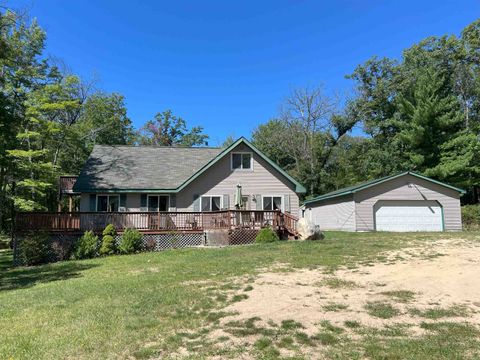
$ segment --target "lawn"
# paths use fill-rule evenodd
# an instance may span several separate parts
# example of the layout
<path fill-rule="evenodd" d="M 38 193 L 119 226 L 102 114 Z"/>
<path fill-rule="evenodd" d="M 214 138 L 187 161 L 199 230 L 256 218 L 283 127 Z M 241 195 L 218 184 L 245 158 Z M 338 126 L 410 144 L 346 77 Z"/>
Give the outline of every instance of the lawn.
<path fill-rule="evenodd" d="M 301 331 L 303 325 L 294 321 L 277 324 L 267 329 L 254 318 L 245 323 L 233 322 L 228 326 L 231 336 L 241 340 L 229 343 L 226 336 L 216 338 L 211 336 L 222 324 L 221 319 L 229 314 L 224 311 L 227 306 L 248 299 L 255 278 L 268 267 L 285 273 L 300 269 L 319 269 L 328 274 L 341 267 L 348 268 L 385 261 L 384 253 L 416 245 L 426 245 L 439 239 L 460 238 L 480 243 L 480 233 L 472 232 L 438 234 L 328 233 L 325 240 L 314 242 L 282 242 L 270 244 L 207 249 L 184 249 L 127 256 L 116 256 L 84 261 L 71 261 L 30 268 L 9 268 L 11 253 L 0 249 L 0 358 L 31 359 L 169 358 L 178 357 L 207 358 L 211 356 L 236 358 L 243 351 L 248 351 L 255 358 L 278 358 L 284 349 L 293 353 L 298 346 L 324 347 L 326 357 L 339 358 L 369 357 L 379 359 L 425 358 L 460 358 L 478 355 L 479 342 L 478 330 L 475 326 L 447 323 L 425 324 L 430 334 L 419 337 L 385 337 L 384 333 L 367 332 L 361 339 L 348 337 L 344 332 L 348 327 L 365 329 L 351 320 L 341 331 L 326 322 L 320 324 L 318 334 L 311 335 Z M 252 347 L 242 346 L 242 336 L 260 335 Z M 413 298 L 409 292 L 387 294 L 406 302 Z M 389 315 L 393 310 L 373 304 L 369 310 Z M 346 308 L 340 304 L 332 304 L 324 311 L 333 311 Z M 329 287 L 345 285 L 330 280 Z"/>

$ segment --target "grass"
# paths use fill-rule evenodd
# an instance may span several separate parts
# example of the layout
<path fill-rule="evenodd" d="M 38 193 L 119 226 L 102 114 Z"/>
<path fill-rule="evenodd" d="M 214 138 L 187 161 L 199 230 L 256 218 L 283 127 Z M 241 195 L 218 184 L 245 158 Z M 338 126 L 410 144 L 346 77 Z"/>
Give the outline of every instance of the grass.
<path fill-rule="evenodd" d="M 382 318 L 383 319 L 387 319 L 391 318 L 400 314 L 400 311 L 389 303 L 378 301 L 374 302 L 369 302 L 365 305 L 365 309 L 366 309 L 368 314 L 374 317 Z"/>
<path fill-rule="evenodd" d="M 329 303 L 329 304 L 322 306 L 323 310 L 331 312 L 338 312 L 336 311 L 344 310 L 348 308 L 348 305 L 339 303 Z"/>
<path fill-rule="evenodd" d="M 136 358 L 143 359 L 176 357 L 184 348 L 199 358 L 214 356 L 218 358 L 237 358 L 247 351 L 253 357 L 268 359 L 279 358 L 278 341 L 289 336 L 296 346 L 328 345 L 333 357 L 344 359 L 355 358 L 359 353 L 374 359 L 417 358 L 421 359 L 456 358 L 475 353 L 479 346 L 474 333 L 467 328 L 442 327 L 428 330 L 429 336 L 418 339 L 391 339 L 379 342 L 376 335 L 347 345 L 343 328 L 329 324 L 322 324 L 318 334 L 312 337 L 301 332 L 302 326 L 293 319 L 276 327 L 261 326 L 256 318 L 224 327 L 232 331 L 219 339 L 211 339 L 208 335 L 225 315 L 223 308 L 233 300 L 244 301 L 248 292 L 241 294 L 247 283 L 236 284 L 232 279 L 256 276 L 262 269 L 279 263 L 288 265 L 290 269 L 323 267 L 332 271 L 342 266 L 351 267 L 363 262 L 373 262 L 383 252 L 436 240 L 439 234 L 331 233 L 322 242 L 288 242 L 216 249 L 181 249 L 162 252 L 58 263 L 31 268 L 10 268 L 11 251 L 0 249 L 0 358 L 31 359 L 73 358 L 78 359 L 123 358 Z M 228 338 L 250 335 L 264 340 L 251 348 L 229 344 Z M 444 234 L 441 238 L 456 237 L 478 239 L 479 233 Z M 333 280 L 328 286 L 346 286 L 341 281 Z M 240 298 L 230 294 L 232 290 L 240 291 Z M 460 339 L 459 333 L 469 333 Z M 381 313 L 384 309 L 372 309 Z"/>
<path fill-rule="evenodd" d="M 326 286 L 333 289 L 348 288 L 348 289 L 358 287 L 358 286 L 355 282 L 342 279 L 334 277 L 328 277 L 319 283 L 320 286 Z"/>
<path fill-rule="evenodd" d="M 398 302 L 406 303 L 411 301 L 415 298 L 415 293 L 411 291 L 405 290 L 397 290 L 393 291 L 389 291 L 381 292 L 382 295 L 389 297 Z"/>
<path fill-rule="evenodd" d="M 466 317 L 470 314 L 468 310 L 465 306 L 459 305 L 454 305 L 447 308 L 443 308 L 437 307 L 424 310 L 421 310 L 414 308 L 408 310 L 411 315 L 423 317 L 429 319 L 438 319 L 448 317 Z"/>

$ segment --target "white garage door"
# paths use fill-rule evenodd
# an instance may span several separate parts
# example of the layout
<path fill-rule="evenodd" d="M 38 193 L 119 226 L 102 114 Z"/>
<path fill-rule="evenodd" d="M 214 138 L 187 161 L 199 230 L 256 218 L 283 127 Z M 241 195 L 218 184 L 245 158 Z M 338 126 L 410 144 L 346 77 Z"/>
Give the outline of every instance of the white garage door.
<path fill-rule="evenodd" d="M 416 231 L 443 231 L 443 216 L 441 207 L 437 202 L 433 201 L 381 201 L 375 205 L 375 218 L 377 231 L 393 231 L 397 232 Z"/>

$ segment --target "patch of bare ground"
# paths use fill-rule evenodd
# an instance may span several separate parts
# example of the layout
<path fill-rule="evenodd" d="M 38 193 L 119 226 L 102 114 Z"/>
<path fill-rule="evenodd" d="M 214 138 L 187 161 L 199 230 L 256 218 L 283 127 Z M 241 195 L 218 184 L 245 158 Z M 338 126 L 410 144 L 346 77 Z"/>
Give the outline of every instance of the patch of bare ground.
<path fill-rule="evenodd" d="M 282 273 L 277 270 L 260 273 L 250 285 L 248 297 L 228 305 L 223 311 L 234 314 L 221 319 L 218 327 L 209 334 L 211 339 L 227 337 L 226 346 L 247 346 L 268 348 L 273 340 L 279 355 L 301 354 L 308 357 L 315 353 L 315 358 L 322 358 L 315 348 L 320 345 L 325 351 L 340 335 L 356 339 L 372 331 L 381 336 L 422 336 L 429 330 L 425 324 L 444 321 L 478 326 L 480 322 L 480 244 L 461 239 L 449 239 L 384 254 L 376 261 L 355 267 L 349 266 L 330 273 L 321 268 L 312 270 L 302 269 Z"/>

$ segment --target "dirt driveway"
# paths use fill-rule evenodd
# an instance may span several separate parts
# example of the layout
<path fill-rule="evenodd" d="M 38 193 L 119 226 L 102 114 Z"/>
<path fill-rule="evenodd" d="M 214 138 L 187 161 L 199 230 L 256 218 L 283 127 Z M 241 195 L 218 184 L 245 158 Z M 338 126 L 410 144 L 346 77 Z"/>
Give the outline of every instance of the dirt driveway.
<path fill-rule="evenodd" d="M 449 239 L 384 254 L 377 261 L 352 268 L 343 268 L 331 273 L 325 269 L 282 271 L 282 265 L 260 274 L 252 284 L 245 299 L 230 305 L 224 310 L 235 314 L 222 319 L 220 330 L 213 334 L 218 337 L 231 334 L 229 327 L 244 324 L 248 329 L 248 320 L 258 328 L 267 329 L 284 324 L 296 324 L 308 337 L 316 334 L 322 326 L 345 329 L 344 333 L 354 338 L 359 338 L 359 328 L 381 331 L 397 331 L 405 336 L 420 336 L 428 332 L 429 324 L 442 321 L 480 325 L 480 243 L 461 239 Z M 262 331 L 241 338 L 240 342 L 253 343 L 261 337 Z M 235 337 L 232 341 L 238 345 Z"/>

